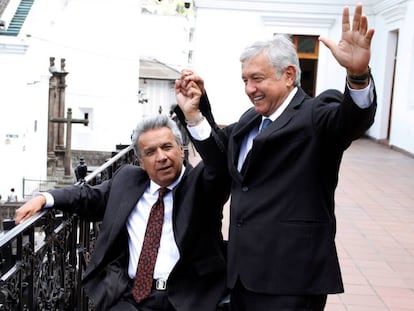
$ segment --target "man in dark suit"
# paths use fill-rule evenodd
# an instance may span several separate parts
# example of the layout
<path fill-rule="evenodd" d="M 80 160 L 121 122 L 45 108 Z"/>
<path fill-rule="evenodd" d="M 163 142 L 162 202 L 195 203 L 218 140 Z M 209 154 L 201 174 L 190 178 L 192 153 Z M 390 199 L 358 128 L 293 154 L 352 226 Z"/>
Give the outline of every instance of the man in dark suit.
<path fill-rule="evenodd" d="M 114 175 L 112 179 L 97 186 L 84 185 L 68 187 L 51 191 L 33 198 L 16 211 L 16 223 L 20 223 L 46 206 L 77 214 L 89 220 L 102 220 L 102 226 L 90 261 L 84 275 L 83 284 L 87 294 L 95 305 L 96 310 L 121 310 L 210 311 L 216 310 L 218 302 L 225 295 L 225 260 L 223 252 L 223 240 L 221 232 L 222 206 L 228 198 L 229 188 L 225 172 L 225 154 L 212 148 L 213 140 L 205 140 L 202 145 L 208 156 L 194 168 L 183 160 L 184 153 L 180 131 L 175 122 L 164 115 L 142 120 L 133 133 L 132 141 L 141 166 L 126 165 L 120 168 Z M 142 247 L 147 223 L 152 205 L 157 201 L 159 189 L 166 186 L 170 191 L 164 196 L 164 220 L 159 248 L 153 275 L 154 284 L 149 296 L 139 302 L 134 297 L 132 290 Z"/>
<path fill-rule="evenodd" d="M 257 42 L 247 47 L 241 55 L 242 73 L 246 93 L 254 106 L 243 114 L 237 123 L 229 125 L 222 130 L 215 124 L 205 92 L 203 79 L 190 70 L 184 70 L 181 79 L 176 81 L 176 93 L 181 111 L 180 118 L 187 121 L 187 128 L 202 157 L 207 155 L 200 147 L 200 142 L 211 134 L 221 139 L 216 147 L 227 150 L 228 171 L 232 179 L 228 255 L 227 285 L 231 290 L 231 311 L 306 310 L 324 310 L 327 294 L 344 292 L 335 244 L 336 223 L 334 211 L 334 194 L 338 179 L 338 173 L 343 153 L 353 140 L 359 138 L 373 123 L 376 106 L 375 92 L 368 65 L 370 58 L 370 44 L 375 30 L 368 30 L 366 17 L 362 15 L 362 6 L 358 3 L 351 28 L 348 8 L 344 8 L 342 38 L 338 45 L 327 39 L 321 38 L 331 51 L 339 64 L 347 69 L 347 81 L 344 94 L 331 90 L 322 93 L 316 98 L 309 97 L 300 86 L 300 74 L 299 61 L 293 44 L 287 36 L 277 35 L 269 41 Z M 197 100 L 200 90 L 204 93 L 199 104 Z"/>

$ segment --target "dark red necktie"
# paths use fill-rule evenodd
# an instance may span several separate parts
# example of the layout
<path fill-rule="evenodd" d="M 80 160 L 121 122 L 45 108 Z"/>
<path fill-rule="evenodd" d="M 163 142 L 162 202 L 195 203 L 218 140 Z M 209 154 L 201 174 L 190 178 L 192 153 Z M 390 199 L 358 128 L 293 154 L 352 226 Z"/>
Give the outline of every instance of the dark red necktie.
<path fill-rule="evenodd" d="M 149 295 L 151 291 L 153 280 L 153 275 L 160 242 L 162 228 L 164 217 L 164 206 L 163 197 L 169 192 L 169 188 L 160 188 L 158 198 L 154 205 L 152 206 L 147 224 L 146 230 L 139 260 L 136 274 L 132 291 L 133 296 L 137 303 L 141 301 Z"/>

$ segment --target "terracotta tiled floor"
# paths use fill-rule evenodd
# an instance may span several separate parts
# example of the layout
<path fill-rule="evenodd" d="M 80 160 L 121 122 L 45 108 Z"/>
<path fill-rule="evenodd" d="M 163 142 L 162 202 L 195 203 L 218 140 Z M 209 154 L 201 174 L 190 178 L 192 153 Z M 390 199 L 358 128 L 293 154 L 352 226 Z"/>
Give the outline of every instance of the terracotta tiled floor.
<path fill-rule="evenodd" d="M 341 265 L 345 289 L 345 293 L 328 297 L 326 311 L 382 311 L 386 310 L 399 311 L 414 310 L 414 158 L 368 139 L 361 139 L 354 142 L 344 155 L 341 167 L 338 187 L 336 194 L 337 237 L 336 241 Z M 224 217 L 223 235 L 227 238 L 228 212 L 227 207 Z"/>
<path fill-rule="evenodd" d="M 386 310 L 414 310 L 414 158 L 401 153 L 367 139 L 362 139 L 353 143 L 349 149 L 344 154 L 336 196 L 337 234 L 336 241 L 341 264 L 345 288 L 345 294 L 329 296 L 326 310 L 331 311 L 341 310 L 364 311 L 373 310 L 377 311 Z"/>

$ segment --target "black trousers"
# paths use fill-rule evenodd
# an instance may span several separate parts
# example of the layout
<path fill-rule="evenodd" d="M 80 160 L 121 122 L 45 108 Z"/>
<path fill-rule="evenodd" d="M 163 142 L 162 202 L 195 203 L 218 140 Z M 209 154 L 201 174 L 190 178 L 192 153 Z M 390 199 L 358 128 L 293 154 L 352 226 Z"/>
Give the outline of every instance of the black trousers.
<path fill-rule="evenodd" d="M 230 306 L 230 311 L 323 311 L 326 304 L 327 295 L 310 295 L 296 296 L 274 295 L 264 294 L 252 292 L 246 289 L 240 281 L 237 282 L 233 290 L 231 291 Z"/>

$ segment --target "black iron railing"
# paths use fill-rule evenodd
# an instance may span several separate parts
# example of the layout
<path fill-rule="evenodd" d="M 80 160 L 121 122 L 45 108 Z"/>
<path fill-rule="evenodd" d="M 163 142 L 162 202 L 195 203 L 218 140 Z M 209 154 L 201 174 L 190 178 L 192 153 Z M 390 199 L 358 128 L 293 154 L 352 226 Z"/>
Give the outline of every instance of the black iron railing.
<path fill-rule="evenodd" d="M 23 223 L 14 227 L 0 235 L 0 311 L 31 310 L 63 310 L 84 311 L 93 309 L 85 296 L 81 287 L 82 275 L 94 246 L 94 242 L 99 232 L 99 223 L 92 223 L 81 220 L 77 215 L 69 215 L 53 210 L 44 210 Z M 98 184 L 103 181 L 112 177 L 113 172 L 123 164 L 130 164 L 135 163 L 135 156 L 131 145 L 122 150 L 100 167 L 86 176 L 87 168 L 83 162 L 77 167 L 76 172 L 78 183 Z"/>

